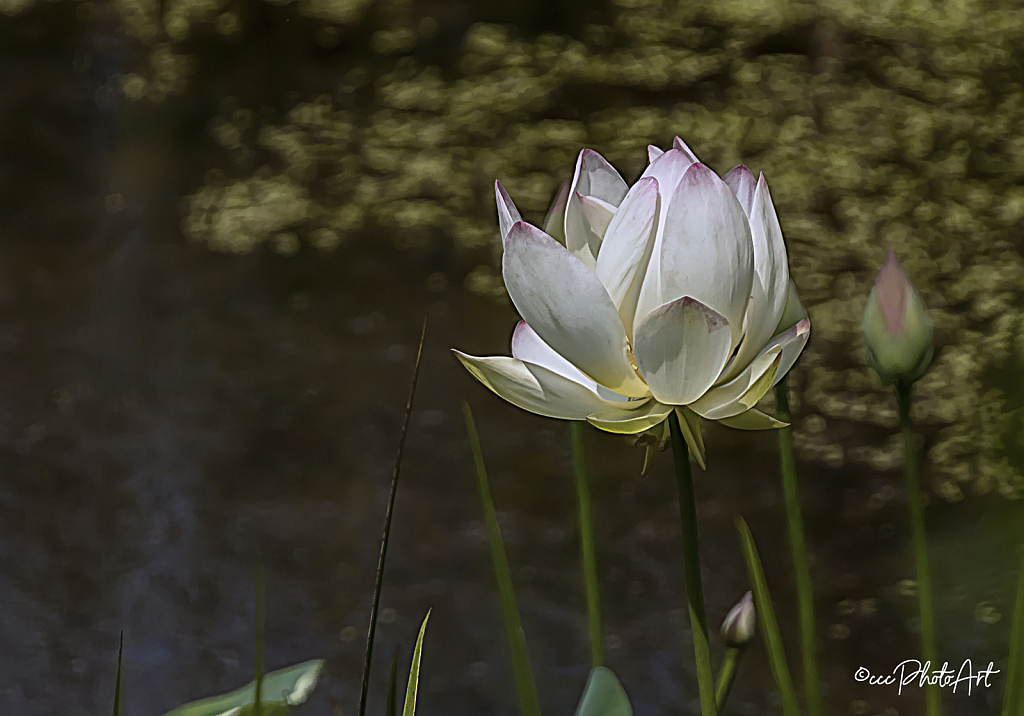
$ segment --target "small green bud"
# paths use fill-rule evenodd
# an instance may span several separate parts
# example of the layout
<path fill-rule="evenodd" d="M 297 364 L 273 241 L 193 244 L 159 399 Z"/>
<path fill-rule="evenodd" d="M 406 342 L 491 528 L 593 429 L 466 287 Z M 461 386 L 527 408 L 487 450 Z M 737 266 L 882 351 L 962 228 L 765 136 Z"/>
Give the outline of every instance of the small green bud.
<path fill-rule="evenodd" d="M 743 597 L 728 613 L 721 627 L 721 632 L 728 647 L 739 648 L 745 646 L 753 640 L 755 633 L 756 610 L 753 601 L 752 592 L 748 591 Z"/>
<path fill-rule="evenodd" d="M 922 299 L 892 252 L 890 252 L 871 292 L 864 314 L 862 326 L 869 363 L 885 384 L 899 381 L 914 382 L 922 376 L 930 364 L 933 354 L 933 326 Z"/>

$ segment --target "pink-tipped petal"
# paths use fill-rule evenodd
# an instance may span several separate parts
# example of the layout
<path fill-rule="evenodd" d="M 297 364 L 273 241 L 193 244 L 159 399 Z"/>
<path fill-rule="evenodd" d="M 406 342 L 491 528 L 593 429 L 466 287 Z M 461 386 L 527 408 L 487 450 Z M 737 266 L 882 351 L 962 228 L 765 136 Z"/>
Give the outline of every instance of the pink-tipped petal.
<path fill-rule="evenodd" d="M 911 284 L 909 278 L 898 261 L 894 252 L 890 251 L 887 256 L 887 260 L 880 271 L 876 281 L 879 305 L 885 319 L 889 332 L 893 334 L 903 334 L 907 309 L 908 288 Z"/>
<path fill-rule="evenodd" d="M 519 212 L 505 189 L 500 181 L 495 181 L 495 192 L 501 238 L 504 245 L 509 231 L 514 223 L 522 220 Z"/>
<path fill-rule="evenodd" d="M 691 162 L 696 163 L 699 161 L 695 154 L 680 137 L 676 136 L 673 142 L 673 148 L 682 152 L 687 155 Z"/>
<path fill-rule="evenodd" d="M 578 196 L 592 196 L 612 206 L 617 207 L 627 192 L 628 186 L 615 169 L 598 153 L 589 149 L 583 149 L 579 155 L 566 209 L 565 222 L 566 248 L 575 256 L 591 268 L 595 265 L 601 242 L 601 238 L 590 227 L 585 216 Z"/>
<path fill-rule="evenodd" d="M 628 336 L 632 336 L 634 314 L 642 283 L 653 249 L 659 206 L 658 182 L 653 178 L 646 178 L 638 181 L 630 190 L 611 222 L 605 235 L 597 262 L 596 273 L 618 309 Z"/>
<path fill-rule="evenodd" d="M 771 339 L 783 315 L 789 293 L 789 274 L 787 253 L 781 229 L 763 173 L 758 180 L 753 194 L 749 217 L 754 260 L 754 272 L 750 299 L 747 308 L 744 340 L 736 357 L 722 381 L 730 380 L 748 365 L 765 347 Z"/>
<path fill-rule="evenodd" d="M 638 302 L 637 317 L 644 316 L 659 307 L 685 296 L 690 296 L 724 316 L 732 332 L 731 350 L 737 346 L 743 334 L 743 323 L 754 277 L 753 248 L 749 225 L 741 207 L 732 192 L 716 174 L 704 165 L 697 163 L 689 166 L 668 202 L 662 190 L 664 224 L 657 227 L 659 235 Z"/>
<path fill-rule="evenodd" d="M 686 405 L 696 400 L 710 388 L 720 373 L 730 354 L 731 332 L 728 322 L 723 316 L 699 301 L 687 296 L 674 301 L 653 311 L 638 324 L 635 330 L 634 352 L 641 372 L 655 397 L 662 403 L 673 405 Z"/>
<path fill-rule="evenodd" d="M 750 217 L 757 182 L 748 168 L 744 165 L 739 165 L 731 170 L 723 176 L 723 180 L 733 192 L 747 216 Z"/>
<path fill-rule="evenodd" d="M 525 222 L 518 222 L 509 232 L 502 263 L 504 280 L 510 296 L 523 318 L 546 344 L 592 379 L 617 393 L 633 397 L 645 397 L 649 392 L 629 361 L 627 338 L 616 308 L 604 287 L 592 271 L 552 238 Z"/>

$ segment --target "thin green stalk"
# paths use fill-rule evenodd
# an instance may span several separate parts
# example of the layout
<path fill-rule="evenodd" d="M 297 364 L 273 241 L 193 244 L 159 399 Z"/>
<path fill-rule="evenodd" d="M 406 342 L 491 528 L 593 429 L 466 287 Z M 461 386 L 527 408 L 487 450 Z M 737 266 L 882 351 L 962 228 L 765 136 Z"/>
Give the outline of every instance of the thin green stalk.
<path fill-rule="evenodd" d="M 262 716 L 262 693 L 264 670 L 264 637 L 265 615 L 265 600 L 264 569 L 262 563 L 257 563 L 255 574 L 255 682 L 253 712 L 254 716 Z"/>
<path fill-rule="evenodd" d="M 723 710 L 731 690 L 738 668 L 740 660 L 746 648 L 731 647 L 727 647 L 719 673 L 716 688 L 716 705 L 719 712 Z"/>
<path fill-rule="evenodd" d="M 804 688 L 810 716 L 822 716 L 823 712 L 816 655 L 816 639 L 812 584 L 796 475 L 792 427 L 785 426 L 778 431 L 785 506 L 791 544 L 800 618 Z M 776 402 L 778 419 L 788 424 L 791 420 L 788 392 L 788 377 L 783 377 L 776 386 Z"/>
<path fill-rule="evenodd" d="M 424 319 L 408 398 L 394 467 L 388 504 L 386 512 L 371 610 L 363 672 L 358 715 L 365 716 L 374 641 L 387 550 L 401 466 L 416 387 L 419 375 L 427 321 Z"/>
<path fill-rule="evenodd" d="M 923 660 L 931 663 L 932 669 L 940 666 L 937 655 L 933 610 L 931 577 L 927 551 L 927 541 L 923 511 L 923 503 L 917 466 L 914 430 L 910 412 L 911 404 L 911 383 L 897 380 L 896 389 L 899 406 L 900 423 L 904 447 L 904 462 L 918 586 L 918 596 L 921 625 L 921 636 Z M 942 711 L 940 687 L 930 683 L 926 688 L 927 716 L 940 716 Z"/>
<path fill-rule="evenodd" d="M 397 671 L 399 652 L 399 646 L 396 645 L 392 657 L 386 694 L 385 711 L 385 716 L 397 716 Z"/>
<path fill-rule="evenodd" d="M 1016 600 L 1013 621 L 1011 627 L 1009 656 L 1004 691 L 1002 716 L 1024 716 L 1024 546 L 1020 551 L 1020 562 Z"/>
<path fill-rule="evenodd" d="M 755 605 L 758 628 L 761 634 L 769 664 L 780 696 L 782 709 L 784 716 L 800 716 L 799 708 L 769 590 L 757 548 L 748 526 L 743 518 L 736 518 L 736 525 L 740 536 L 749 579 Z"/>
<path fill-rule="evenodd" d="M 463 410 L 478 480 L 478 487 L 482 502 L 502 609 L 508 637 L 522 716 L 541 716 L 529 663 L 528 653 L 515 599 L 508 562 L 494 508 L 478 436 L 471 410 L 468 404 L 463 402 Z"/>
<path fill-rule="evenodd" d="M 686 585 L 702 716 L 717 716 L 714 675 L 711 664 L 708 631 L 701 578 L 698 535 L 696 519 L 696 507 L 688 449 L 683 436 L 676 411 L 672 411 L 669 416 L 671 438 L 677 481 L 683 543 L 683 553 Z"/>
<path fill-rule="evenodd" d="M 583 442 L 583 422 L 573 421 L 571 425 L 571 436 L 574 472 L 579 509 L 580 536 L 583 568 L 585 580 L 593 667 L 604 666 L 604 644 L 601 619 L 591 505 Z"/>
<path fill-rule="evenodd" d="M 121 685 L 122 673 L 123 638 L 123 629 L 120 635 L 118 658 L 113 709 L 113 716 L 120 716 Z"/>

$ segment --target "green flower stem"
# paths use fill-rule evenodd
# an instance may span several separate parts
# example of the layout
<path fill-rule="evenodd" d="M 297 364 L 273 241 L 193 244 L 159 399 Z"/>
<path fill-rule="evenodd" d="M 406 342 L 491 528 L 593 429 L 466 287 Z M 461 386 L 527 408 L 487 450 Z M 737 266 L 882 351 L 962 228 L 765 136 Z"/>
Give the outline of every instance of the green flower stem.
<path fill-rule="evenodd" d="M 787 520 L 792 551 L 801 627 L 804 688 L 810 716 L 822 716 L 823 712 L 816 655 L 816 635 L 812 584 L 799 497 L 794 456 L 794 444 L 792 428 L 788 426 L 778 430 L 781 469 Z M 788 392 L 788 377 L 783 377 L 776 386 L 775 393 L 778 419 L 788 424 L 791 420 Z"/>
<path fill-rule="evenodd" d="M 735 679 L 741 657 L 745 651 L 745 648 L 731 647 L 727 647 L 719 673 L 716 689 L 716 706 L 720 713 L 723 710 Z"/>
<path fill-rule="evenodd" d="M 676 410 L 669 414 L 670 433 L 677 479 L 683 544 L 683 551 L 686 585 L 702 716 L 717 716 L 714 677 L 710 657 L 708 629 L 705 612 L 700 568 L 699 547 L 696 519 L 696 507 L 688 449 L 682 434 Z"/>
<path fill-rule="evenodd" d="M 574 473 L 579 509 L 579 519 L 582 561 L 585 580 L 593 667 L 603 666 L 605 659 L 599 596 L 590 494 L 583 447 L 583 422 L 573 421 L 571 425 L 571 437 Z"/>
<path fill-rule="evenodd" d="M 930 663 L 933 670 L 938 665 L 933 612 L 931 578 L 927 552 L 927 543 L 923 511 L 923 503 L 918 474 L 914 430 L 910 413 L 912 384 L 905 381 L 897 381 L 896 385 L 901 429 L 904 446 L 904 462 L 917 576 L 923 660 Z M 938 685 L 928 684 L 926 688 L 927 716 L 941 716 L 941 693 Z"/>

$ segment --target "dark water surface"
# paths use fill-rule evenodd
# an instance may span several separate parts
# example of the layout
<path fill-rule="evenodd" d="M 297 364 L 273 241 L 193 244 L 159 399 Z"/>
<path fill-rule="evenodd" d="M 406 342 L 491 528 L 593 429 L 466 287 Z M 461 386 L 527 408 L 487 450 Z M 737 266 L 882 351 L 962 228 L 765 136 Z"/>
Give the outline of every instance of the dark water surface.
<path fill-rule="evenodd" d="M 0 605 L 0 713 L 23 716 L 109 713 L 119 632 L 125 630 L 124 714 L 157 716 L 184 701 L 236 688 L 252 679 L 253 563 L 267 565 L 267 668 L 324 656 L 326 675 L 302 713 L 327 716 L 333 698 L 347 715 L 355 711 L 379 536 L 420 322 L 431 317 L 385 579 L 369 713 L 381 713 L 388 657 L 397 643 L 405 665 L 423 613 L 433 608 L 425 649 L 420 714 L 517 714 L 509 657 L 461 413 L 464 398 L 475 409 L 543 706 L 548 714 L 571 714 L 586 676 L 589 654 L 566 424 L 526 414 L 497 399 L 467 375 L 447 351 L 452 345 L 475 354 L 504 353 L 517 316 L 458 287 L 430 293 L 425 278 L 438 270 L 459 276 L 460 258 L 441 250 L 426 254 L 362 245 L 324 254 L 307 247 L 288 259 L 261 248 L 246 256 L 217 255 L 180 237 L 178 202 L 217 158 L 186 103 L 175 120 L 98 101 L 70 64 L 83 38 L 33 56 L 32 37 L 22 25 L 0 52 L 19 59 L 0 68 Z M 854 683 L 858 665 L 882 672 L 917 654 L 914 600 L 899 582 L 914 576 L 900 475 L 800 465 L 816 586 L 823 676 L 831 714 L 922 714 L 920 694 Z M 667 454 L 650 477 L 639 478 L 642 453 L 620 438 L 587 430 L 609 661 L 629 691 L 637 715 L 698 712 L 685 610 L 675 487 Z M 744 514 L 759 542 L 796 675 L 796 618 L 774 437 L 707 426 L 709 470 L 696 476 L 708 618 L 716 626 L 747 586 L 732 518 Z M 1013 596 L 1013 548 L 1023 530 L 1019 505 L 978 497 L 958 505 L 936 504 L 929 510 L 942 654 L 957 666 L 966 658 L 1004 668 Z M 744 661 L 731 702 L 732 713 L 755 715 L 780 711 L 759 645 Z M 949 703 L 960 716 L 995 713 L 1002 684 Z M 118 64 L 114 43 L 99 54 Z M 109 212 L 114 193 L 125 205 Z"/>

